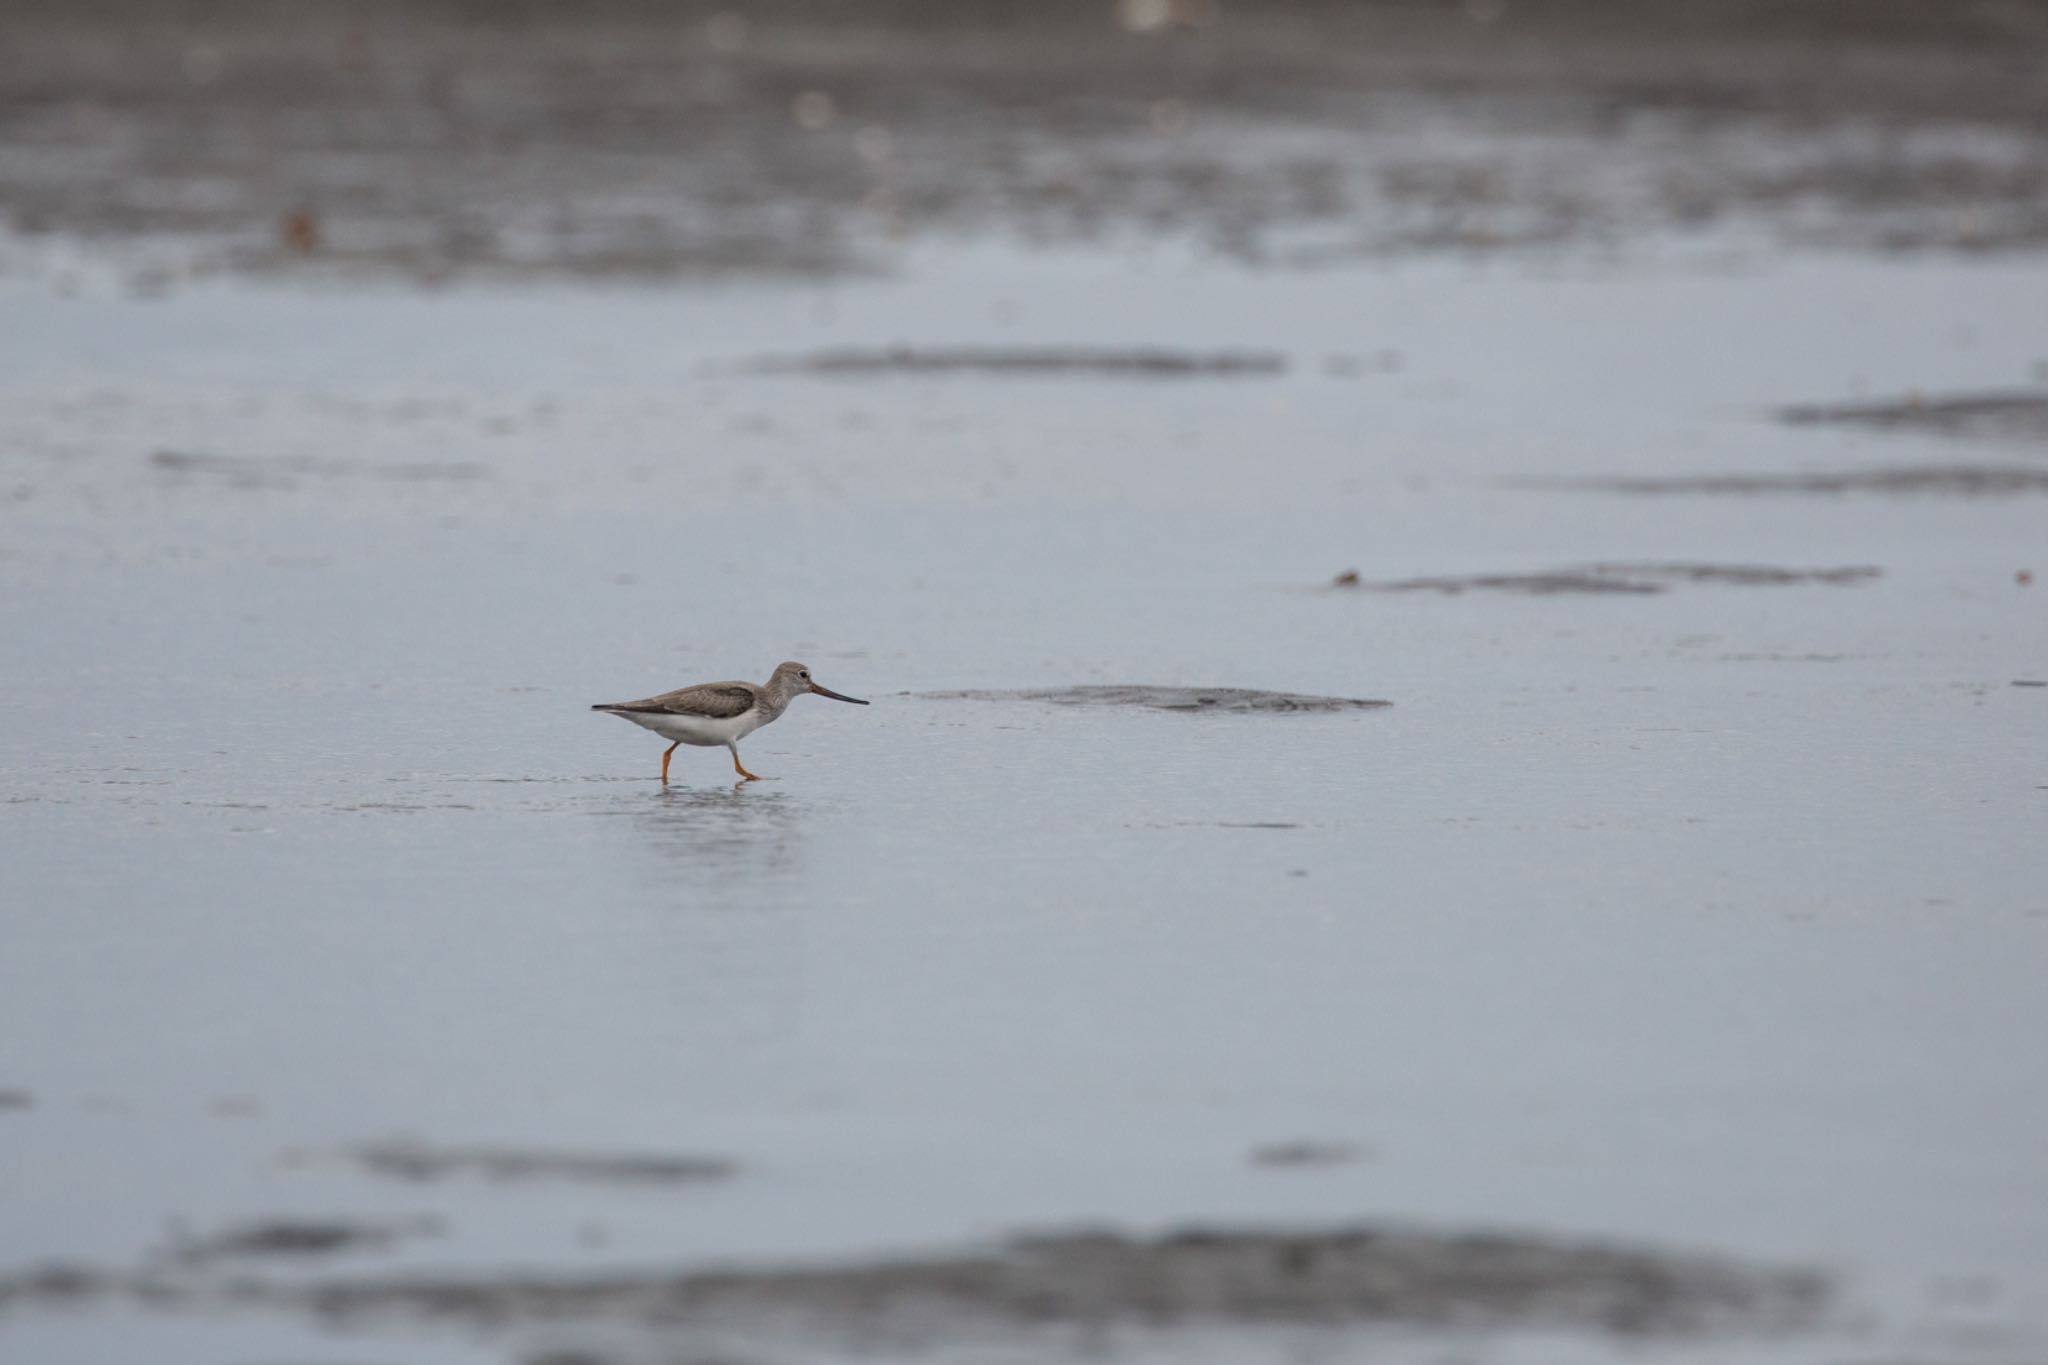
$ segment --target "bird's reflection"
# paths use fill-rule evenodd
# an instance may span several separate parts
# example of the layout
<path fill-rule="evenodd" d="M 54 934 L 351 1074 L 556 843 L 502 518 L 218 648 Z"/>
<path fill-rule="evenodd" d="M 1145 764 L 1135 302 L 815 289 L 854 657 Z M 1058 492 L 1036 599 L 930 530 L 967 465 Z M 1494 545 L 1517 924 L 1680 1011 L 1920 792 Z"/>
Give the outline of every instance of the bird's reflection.
<path fill-rule="evenodd" d="M 632 961 L 619 967 L 623 978 L 643 982 L 650 994 L 644 1006 L 687 1042 L 690 1057 L 780 1045 L 800 1026 L 807 968 L 803 913 L 814 889 L 806 835 L 819 810 L 813 796 L 756 782 L 732 787 L 670 787 L 665 791 L 640 788 L 602 801 L 603 833 L 623 883 L 625 913 L 620 948 Z"/>
<path fill-rule="evenodd" d="M 806 812 L 804 801 L 795 794 L 758 783 L 740 783 L 728 788 L 671 787 L 659 792 L 622 799 L 611 812 L 626 816 L 637 846 L 651 856 L 664 886 L 693 886 L 709 892 L 753 892 L 747 900 L 759 904 L 758 893 L 795 880 L 799 873 L 800 832 Z"/>

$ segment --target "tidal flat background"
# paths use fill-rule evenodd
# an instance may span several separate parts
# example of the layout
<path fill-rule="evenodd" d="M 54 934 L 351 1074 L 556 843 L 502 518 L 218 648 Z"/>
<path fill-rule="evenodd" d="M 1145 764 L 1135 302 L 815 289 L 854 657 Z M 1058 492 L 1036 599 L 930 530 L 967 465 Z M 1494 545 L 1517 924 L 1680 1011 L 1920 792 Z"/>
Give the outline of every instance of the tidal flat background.
<path fill-rule="evenodd" d="M 2036 3 L 1382 3 L 144 4 L 10 6 L 0 46 L 0 1361 L 748 1365 L 859 1360 L 2039 1365 L 2048 1349 L 2048 365 L 2048 6 Z M 736 785 L 722 751 L 681 750 L 664 791 L 656 739 L 586 708 L 788 659 L 871 707 L 805 699 L 742 747 L 764 782 Z M 1330 711 L 1257 694 L 1391 702 Z"/>

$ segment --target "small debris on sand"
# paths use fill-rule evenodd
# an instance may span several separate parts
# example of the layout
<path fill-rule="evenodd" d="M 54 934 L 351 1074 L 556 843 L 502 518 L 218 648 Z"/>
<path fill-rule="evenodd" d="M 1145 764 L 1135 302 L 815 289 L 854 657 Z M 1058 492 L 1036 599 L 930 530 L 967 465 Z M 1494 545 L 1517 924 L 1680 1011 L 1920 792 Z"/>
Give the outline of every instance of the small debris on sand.
<path fill-rule="evenodd" d="M 291 251 L 303 255 L 316 251 L 320 244 L 321 236 L 318 218 L 309 208 L 299 207 L 286 213 L 280 221 L 280 237 L 284 246 Z"/>
<path fill-rule="evenodd" d="M 1284 375 L 1290 362 L 1277 352 L 1255 351 L 1194 352 L 1152 348 L 1110 349 L 1086 347 L 953 347 L 919 348 L 900 346 L 873 350 L 851 349 L 824 350 L 798 356 L 758 358 L 745 367 L 755 372 L 827 375 L 939 375 L 964 373 L 1037 376 L 1090 375 L 1115 378 L 1263 377 Z"/>
<path fill-rule="evenodd" d="M 549 1179 L 667 1183 L 715 1181 L 729 1178 L 737 1172 L 736 1164 L 720 1158 L 642 1154 L 613 1154 L 525 1150 L 489 1147 L 438 1147 L 408 1139 L 366 1143 L 343 1151 L 340 1155 L 374 1173 L 412 1181 L 423 1181 L 458 1176 L 475 1176 L 498 1181 Z"/>
<path fill-rule="evenodd" d="M 1232 688 L 1201 688 L 1151 685 L 1085 685 L 1061 688 L 1005 690 L 968 690 L 908 694 L 935 700 L 1026 701 L 1078 707 L 1132 707 L 1179 712 L 1282 713 L 1309 712 L 1323 713 L 1390 707 L 1388 700 L 1343 698 Z"/>

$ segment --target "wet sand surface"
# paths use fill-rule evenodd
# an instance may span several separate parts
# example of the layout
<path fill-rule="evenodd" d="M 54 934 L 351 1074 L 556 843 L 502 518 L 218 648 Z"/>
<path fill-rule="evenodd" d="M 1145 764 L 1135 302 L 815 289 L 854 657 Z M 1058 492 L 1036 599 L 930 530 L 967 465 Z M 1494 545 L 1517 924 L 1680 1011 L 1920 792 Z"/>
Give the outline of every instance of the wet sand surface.
<path fill-rule="evenodd" d="M 2030 1362 L 2048 1354 L 2048 1131 L 2047 590 L 2038 416 L 2048 309 L 2029 4 L 1941 24 L 1902 4 L 1849 31 L 1702 23 L 1681 55 L 1563 4 L 1517 38 L 1519 7 L 1377 8 L 1380 41 L 1304 58 L 1302 10 L 1226 50 L 1227 20 L 1163 34 L 1051 26 L 992 73 L 976 32 L 768 10 L 661 26 L 622 6 L 572 33 L 371 7 L 360 32 L 102 7 L 28 24 L 0 62 L 0 259 L 0 1110 L 0 1359 L 651 1364 L 852 1360 Z M 588 715 L 592 700 L 768 670 L 793 657 L 870 708 L 805 699 L 741 747 L 764 782 L 734 785 L 722 752 L 680 750 L 665 792 L 654 738 Z M 725 111 L 695 140 L 675 136 L 682 107 Z M 1683 168 L 1709 209 L 1670 207 Z M 1808 192 L 1755 192 L 1761 164 Z"/>

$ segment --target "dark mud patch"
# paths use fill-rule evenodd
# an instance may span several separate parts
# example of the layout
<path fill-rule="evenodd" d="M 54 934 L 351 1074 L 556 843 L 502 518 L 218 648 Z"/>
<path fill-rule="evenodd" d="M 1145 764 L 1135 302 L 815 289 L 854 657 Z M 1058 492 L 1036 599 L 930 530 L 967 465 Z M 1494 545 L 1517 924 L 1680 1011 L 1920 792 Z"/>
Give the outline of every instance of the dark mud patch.
<path fill-rule="evenodd" d="M 1839 425 L 1872 429 L 1930 433 L 1961 438 L 2013 439 L 2048 443 L 2048 390 L 1973 393 L 1931 397 L 1914 394 L 1894 399 L 1834 405 L 1793 405 L 1778 410 L 1780 420 L 1796 425 Z"/>
<path fill-rule="evenodd" d="M 296 456 L 272 457 L 161 450 L 150 455 L 151 466 L 178 474 L 211 476 L 241 487 L 290 487 L 303 477 L 330 478 L 361 478 L 399 482 L 474 481 L 490 477 L 487 467 L 471 462 L 378 462 L 352 459 Z"/>
<path fill-rule="evenodd" d="M 1434 592 L 1445 596 L 1472 592 L 1502 592 L 1536 596 L 1561 595 L 1656 594 L 1676 583 L 1743 586 L 1852 585 L 1878 578 L 1883 570 L 1869 566 L 1807 568 L 1690 562 L 1616 562 L 1530 573 L 1441 576 L 1384 581 L 1365 580 L 1352 570 L 1339 574 L 1330 585 L 1340 590 L 1389 593 Z"/>
<path fill-rule="evenodd" d="M 1764 651 L 1726 653 L 1715 656 L 1719 661 L 1738 663 L 1838 663 L 1852 657 L 1844 654 L 1815 652 L 1795 653 Z"/>
<path fill-rule="evenodd" d="M 27 1110 L 33 1106 L 33 1095 L 26 1090 L 12 1089 L 0 1089 L 0 1112 L 18 1111 Z"/>
<path fill-rule="evenodd" d="M 161 1302 L 170 1291 L 154 1277 L 116 1272 L 106 1272 L 66 1265 L 51 1265 L 10 1276 L 0 1276 L 0 1312 L 23 1306 L 62 1306 L 101 1298 L 124 1297 Z"/>
<path fill-rule="evenodd" d="M 425 1218 L 405 1222 L 359 1223 L 336 1220 L 278 1219 L 239 1225 L 206 1236 L 179 1236 L 167 1255 L 169 1259 L 183 1265 L 201 1265 L 223 1260 L 253 1258 L 311 1259 L 349 1252 L 386 1250 L 407 1239 L 435 1234 L 442 1229 L 437 1219 Z"/>
<path fill-rule="evenodd" d="M 836 1342 L 944 1342 L 1030 1329 L 1394 1324 L 1459 1329 L 1559 1329 L 1618 1335 L 1785 1332 L 1817 1325 L 1830 1288 L 1818 1273 L 1645 1248 L 1488 1233 L 1446 1233 L 1367 1226 L 1323 1230 L 1191 1229 L 1149 1239 L 1098 1231 L 1027 1236 L 964 1253 L 821 1265 L 672 1272 L 433 1274 L 304 1282 L 222 1281 L 48 1270 L 0 1283 L 0 1305 L 118 1295 L 162 1302 L 293 1310 L 339 1326 L 394 1321 L 500 1330 L 543 1325 L 554 1335 L 577 1329 L 653 1328 L 667 1332 L 793 1330 Z"/>
<path fill-rule="evenodd" d="M 1083 376 L 1123 379 L 1274 377 L 1286 374 L 1290 364 L 1285 354 L 1263 351 L 1185 351 L 1157 348 L 1115 349 L 1084 347 L 1048 347 L 1026 348 L 978 347 L 933 348 L 894 347 L 882 349 L 835 349 L 788 357 L 764 357 L 748 363 L 745 368 L 757 373 L 863 377 L 894 375 L 920 376 L 981 375 L 1028 377 Z"/>
<path fill-rule="evenodd" d="M 1151 685 L 1086 685 L 1060 688 L 1004 690 L 969 690 L 908 694 L 936 700 L 1025 701 L 1086 708 L 1137 708 L 1188 713 L 1326 713 L 1390 707 L 1391 701 L 1309 695 L 1238 688 L 1200 688 Z"/>
<path fill-rule="evenodd" d="M 394 1140 L 364 1144 L 342 1151 L 341 1157 L 377 1175 L 418 1182 L 466 1176 L 501 1182 L 545 1180 L 674 1184 L 722 1181 L 738 1173 L 736 1164 L 724 1159 L 692 1155 L 620 1154 L 515 1149 L 492 1147 L 440 1147 L 419 1142 Z"/>
<path fill-rule="evenodd" d="M 1788 568 L 1780 566 L 1683 562 L 1624 562 L 1593 565 L 1590 571 L 1601 575 L 1618 575 L 1634 580 L 1652 580 L 1673 583 L 1715 584 L 1741 586 L 1856 585 L 1881 577 L 1883 570 L 1873 566 L 1848 566 L 1813 568 Z"/>
<path fill-rule="evenodd" d="M 1798 474 L 1746 474 L 1658 477 L 1596 477 L 1561 479 L 1515 479 L 1503 481 L 1507 486 L 1648 496 L 1693 495 L 1742 496 L 1867 494 L 1909 497 L 2000 498 L 2048 493 L 2048 470 L 2018 466 L 1910 466 L 1851 471 Z"/>
<path fill-rule="evenodd" d="M 1267 1144 L 1254 1148 L 1247 1157 L 1251 1165 L 1262 1168 L 1281 1170 L 1301 1170 L 1358 1164 L 1368 1159 L 1371 1152 L 1357 1144 L 1308 1141 L 1304 1140 Z"/>
<path fill-rule="evenodd" d="M 1557 593 L 1651 593 L 1664 590 L 1662 583 L 1637 583 L 1590 573 L 1569 573 L 1560 570 L 1549 573 L 1466 573 L 1452 577 L 1422 577 L 1418 579 L 1364 579 L 1348 568 L 1328 583 L 1345 591 L 1433 591 L 1449 598 L 1468 591 L 1514 591 L 1539 598 Z"/>
<path fill-rule="evenodd" d="M 1382 581 L 1365 580 L 1349 570 L 1332 581 L 1332 586 L 1347 591 L 1391 593 L 1434 592 L 1443 595 L 1457 595 L 1473 591 L 1509 592 L 1530 595 L 1597 594 L 1651 594 L 1664 591 L 1662 584 L 1638 582 L 1588 573 L 1560 571 L 1532 573 L 1424 577 Z"/>

